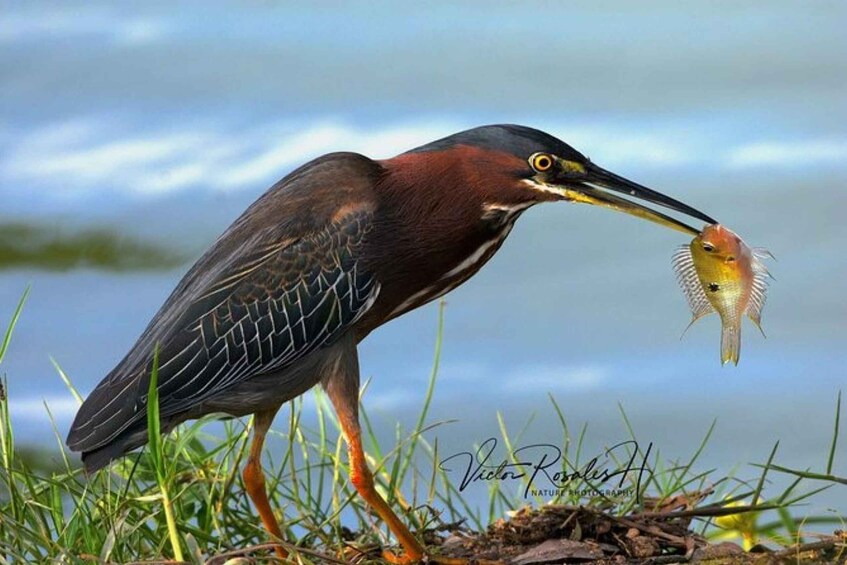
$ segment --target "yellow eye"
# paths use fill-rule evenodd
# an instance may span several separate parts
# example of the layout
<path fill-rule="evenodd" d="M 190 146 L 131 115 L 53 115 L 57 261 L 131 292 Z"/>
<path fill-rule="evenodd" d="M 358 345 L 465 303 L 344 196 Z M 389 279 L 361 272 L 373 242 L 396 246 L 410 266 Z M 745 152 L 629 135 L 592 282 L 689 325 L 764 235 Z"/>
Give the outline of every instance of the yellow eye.
<path fill-rule="evenodd" d="M 533 169 L 537 172 L 544 172 L 548 170 L 552 167 L 553 163 L 553 158 L 549 155 L 545 153 L 537 153 L 532 155 L 530 159 L 530 163 Z"/>

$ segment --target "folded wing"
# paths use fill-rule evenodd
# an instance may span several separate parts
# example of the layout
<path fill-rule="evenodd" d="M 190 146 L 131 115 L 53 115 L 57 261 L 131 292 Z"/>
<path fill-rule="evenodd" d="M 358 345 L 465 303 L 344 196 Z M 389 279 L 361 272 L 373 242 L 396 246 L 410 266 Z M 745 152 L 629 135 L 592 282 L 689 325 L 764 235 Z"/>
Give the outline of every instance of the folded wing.
<path fill-rule="evenodd" d="M 294 172 L 288 186 L 285 179 L 255 204 L 227 231 L 187 274 L 125 359 L 96 387 L 79 410 L 67 441 L 70 448 L 84 453 L 103 448 L 132 428 L 136 433 L 145 420 L 147 395 L 154 348 L 159 350 L 158 385 L 162 418 L 179 414 L 255 376 L 283 371 L 307 355 L 338 340 L 372 305 L 379 291 L 379 283 L 359 261 L 359 251 L 372 225 L 373 204 L 356 198 L 356 190 L 329 190 L 321 208 L 299 221 L 264 222 L 259 216 L 275 206 L 295 214 L 304 183 L 320 182 L 320 170 Z M 348 176 L 348 184 L 366 180 L 367 170 Z M 352 168 L 369 166 L 353 162 Z"/>

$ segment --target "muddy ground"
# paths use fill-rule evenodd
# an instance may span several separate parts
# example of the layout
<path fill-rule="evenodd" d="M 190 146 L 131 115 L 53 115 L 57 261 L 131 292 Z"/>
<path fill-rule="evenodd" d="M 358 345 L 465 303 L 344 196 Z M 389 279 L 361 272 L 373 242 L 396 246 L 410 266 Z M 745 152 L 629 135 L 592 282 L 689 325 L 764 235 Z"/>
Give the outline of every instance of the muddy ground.
<path fill-rule="evenodd" d="M 761 565 L 776 565 L 804 563 L 847 564 L 847 532 L 839 531 L 825 535 L 806 535 L 812 542 L 776 549 L 762 545 L 754 546 L 749 552 L 732 542 L 713 543 L 691 530 L 695 519 L 727 513 L 720 509 L 665 506 L 654 511 L 619 517 L 594 508 L 559 505 L 551 505 L 536 509 L 523 508 L 507 519 L 499 520 L 482 533 L 469 531 L 460 524 L 443 524 L 425 531 L 423 537 L 429 554 L 436 556 L 435 562 L 474 565 L 549 565 L 567 563 L 590 564 L 658 564 L 681 563 L 720 565 L 738 564 Z M 380 557 L 382 548 L 364 546 L 354 541 L 363 539 L 351 531 L 349 546 L 343 555 L 328 555 L 315 550 L 301 550 L 304 557 L 317 562 L 360 565 L 386 562 Z M 243 565 L 278 561 L 266 553 L 272 544 L 260 546 L 218 556 L 208 561 L 207 565 Z"/>

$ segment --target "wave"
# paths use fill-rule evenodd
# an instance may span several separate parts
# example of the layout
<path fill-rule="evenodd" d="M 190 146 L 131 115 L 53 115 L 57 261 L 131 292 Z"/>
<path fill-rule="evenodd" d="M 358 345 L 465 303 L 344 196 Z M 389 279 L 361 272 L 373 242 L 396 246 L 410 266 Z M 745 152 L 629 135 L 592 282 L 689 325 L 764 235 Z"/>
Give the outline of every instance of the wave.
<path fill-rule="evenodd" d="M 0 161 L 0 193 L 16 195 L 36 189 L 42 197 L 64 199 L 106 193 L 117 196 L 157 196 L 189 189 L 224 191 L 264 188 L 299 164 L 326 152 L 354 151 L 382 159 L 473 125 L 457 120 L 421 120 L 369 128 L 327 118 L 304 123 L 281 122 L 267 126 L 234 126 L 166 127 L 152 131 L 126 131 L 125 123 L 92 118 L 61 122 L 7 134 L 0 138 L 0 147 L 6 146 Z M 630 124 L 578 124 L 544 125 L 545 130 L 561 137 L 606 167 L 625 170 L 649 168 L 664 169 L 696 169 L 701 175 L 704 167 L 733 169 L 786 168 L 814 165 L 842 166 L 847 158 L 847 138 L 753 140 L 735 144 L 727 143 L 730 131 L 723 134 L 705 133 L 699 138 L 683 127 L 657 127 L 652 131 Z"/>

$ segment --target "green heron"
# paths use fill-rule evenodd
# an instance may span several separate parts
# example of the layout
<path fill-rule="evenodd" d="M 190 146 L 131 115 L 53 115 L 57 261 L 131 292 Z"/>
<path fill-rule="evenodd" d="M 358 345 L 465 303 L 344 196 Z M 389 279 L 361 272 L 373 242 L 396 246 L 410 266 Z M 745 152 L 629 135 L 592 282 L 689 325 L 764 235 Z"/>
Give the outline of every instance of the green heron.
<path fill-rule="evenodd" d="M 190 269 L 122 361 L 95 388 L 79 410 L 67 439 L 70 449 L 81 452 L 86 471 L 92 472 L 147 442 L 146 404 L 154 347 L 159 347 L 158 384 L 162 432 L 168 432 L 181 422 L 208 414 L 254 415 L 253 439 L 242 480 L 268 532 L 278 540 L 283 536 L 268 501 L 260 459 L 265 435 L 281 405 L 321 383 L 335 408 L 348 448 L 351 481 L 362 497 L 386 523 L 404 550 L 404 555 L 385 554 L 392 561 L 408 563 L 422 560 L 425 550 L 376 490 L 363 450 L 358 414 L 359 370 L 356 345 L 377 327 L 450 291 L 475 274 L 501 246 L 520 214 L 537 203 L 552 201 L 580 202 L 613 208 L 696 236 L 699 230 L 614 193 L 631 196 L 715 224 L 710 217 L 685 204 L 602 169 L 567 144 L 544 132 L 518 125 L 491 125 L 464 131 L 380 162 L 355 153 L 338 152 L 319 157 L 288 174 L 252 204 Z"/>

